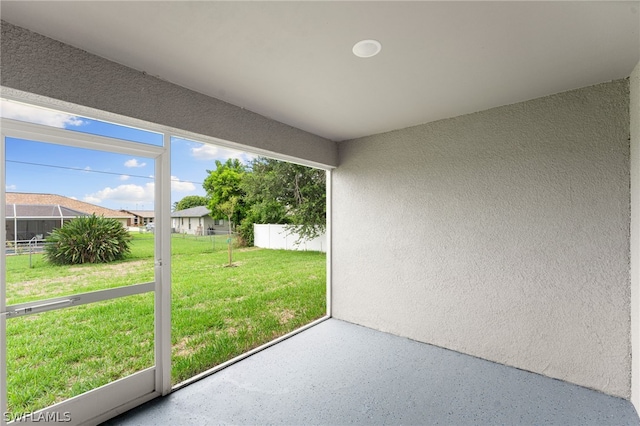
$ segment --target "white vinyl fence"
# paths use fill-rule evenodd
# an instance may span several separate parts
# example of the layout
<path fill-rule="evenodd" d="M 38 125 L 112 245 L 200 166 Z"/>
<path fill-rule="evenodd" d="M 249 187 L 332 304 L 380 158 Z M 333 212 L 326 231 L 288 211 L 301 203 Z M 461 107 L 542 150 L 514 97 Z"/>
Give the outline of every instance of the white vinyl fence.
<path fill-rule="evenodd" d="M 297 242 L 300 238 L 298 234 L 292 233 L 286 230 L 286 225 L 272 224 L 254 224 L 254 246 L 263 248 L 308 251 L 317 251 L 326 252 L 326 235 L 324 234 L 311 240 Z"/>

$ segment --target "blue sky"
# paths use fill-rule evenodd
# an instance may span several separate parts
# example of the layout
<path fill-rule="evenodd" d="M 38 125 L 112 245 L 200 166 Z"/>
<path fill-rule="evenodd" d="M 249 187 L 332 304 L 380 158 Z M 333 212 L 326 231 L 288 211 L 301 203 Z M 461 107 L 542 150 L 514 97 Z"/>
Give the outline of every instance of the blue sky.
<path fill-rule="evenodd" d="M 142 157 L 136 157 L 51 144 L 8 138 L 6 145 L 6 190 L 12 192 L 54 193 L 113 209 L 149 210 L 154 208 L 153 192 L 154 159 Z M 215 160 L 225 161 L 229 158 L 237 158 L 246 163 L 254 157 L 249 154 L 184 139 L 173 138 L 171 149 L 172 203 L 188 195 L 205 195 L 202 183 L 207 175 L 206 170 L 215 170 Z M 67 129 L 158 145 L 162 144 L 162 136 L 158 134 L 34 107 L 12 102 L 2 101 L 1 116 L 10 118 Z"/>

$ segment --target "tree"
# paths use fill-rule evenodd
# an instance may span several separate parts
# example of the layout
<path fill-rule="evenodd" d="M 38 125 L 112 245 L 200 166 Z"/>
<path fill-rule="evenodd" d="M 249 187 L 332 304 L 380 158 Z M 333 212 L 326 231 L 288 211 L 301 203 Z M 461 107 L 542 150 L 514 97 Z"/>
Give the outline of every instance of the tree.
<path fill-rule="evenodd" d="M 176 211 L 183 210 L 195 207 L 202 206 L 207 206 L 209 201 L 207 197 L 196 195 L 189 195 L 182 198 L 179 202 L 174 203 L 173 210 Z"/>
<path fill-rule="evenodd" d="M 239 224 L 245 216 L 246 212 L 246 204 L 244 198 L 244 192 L 241 187 L 241 183 L 246 173 L 246 167 L 237 159 L 229 159 L 224 163 L 216 159 L 216 170 L 207 170 L 208 175 L 203 184 L 203 188 L 207 191 L 208 200 L 208 206 L 212 213 L 212 217 L 216 219 L 223 219 L 228 218 L 224 212 L 220 209 L 220 206 L 235 196 L 237 200 L 234 212 L 230 219 L 235 225 Z"/>
<path fill-rule="evenodd" d="M 245 239 L 252 239 L 252 223 L 274 223 L 289 224 L 290 229 L 304 239 L 311 239 L 325 232 L 326 224 L 326 176 L 324 171 L 300 165 L 262 157 L 258 157 L 250 164 L 250 172 L 244 177 L 241 186 L 245 194 L 245 202 L 249 206 L 245 220 L 241 226 L 241 232 L 250 236 L 243 235 Z"/>
<path fill-rule="evenodd" d="M 239 200 L 237 196 L 231 196 L 228 200 L 222 203 L 217 206 L 218 210 L 227 217 L 229 225 L 228 240 L 228 252 L 229 266 L 233 266 L 232 259 L 232 231 L 231 226 L 232 220 L 231 220 L 235 212 Z"/>

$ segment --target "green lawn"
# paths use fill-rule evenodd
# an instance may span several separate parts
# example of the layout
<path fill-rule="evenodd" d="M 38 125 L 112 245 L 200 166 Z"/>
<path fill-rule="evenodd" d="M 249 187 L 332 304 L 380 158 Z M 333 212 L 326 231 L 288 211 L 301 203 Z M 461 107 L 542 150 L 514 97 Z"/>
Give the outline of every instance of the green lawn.
<path fill-rule="evenodd" d="M 227 267 L 226 237 L 194 237 L 175 235 L 172 240 L 172 380 L 175 384 L 323 316 L 326 311 L 326 279 L 325 254 L 316 252 L 296 252 L 250 248 L 234 250 L 234 268 Z M 10 412 L 29 412 L 52 404 L 153 365 L 154 353 L 153 337 L 154 311 L 152 293 L 118 299 L 7 320 L 7 347 L 8 399 Z M 29 256 L 7 256 L 7 304 L 153 281 L 153 239 L 151 234 L 134 234 L 131 256 L 126 261 L 108 265 L 52 266 L 45 263 L 40 255 L 34 255 L 29 269 Z"/>

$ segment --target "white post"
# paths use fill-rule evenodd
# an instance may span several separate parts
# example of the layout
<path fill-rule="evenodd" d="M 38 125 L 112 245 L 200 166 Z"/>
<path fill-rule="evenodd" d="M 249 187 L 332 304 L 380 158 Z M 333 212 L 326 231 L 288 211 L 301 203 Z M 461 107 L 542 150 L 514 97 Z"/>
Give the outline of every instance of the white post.
<path fill-rule="evenodd" d="M 0 414 L 7 412 L 7 402 L 6 345 L 6 318 L 4 314 L 6 307 L 6 264 L 6 231 L 0 234 L 0 245 L 4 251 L 0 257 Z M 5 221 L 6 227 L 6 182 L 5 173 L 0 173 L 0 215 Z M 6 166 L 5 159 L 5 136 L 0 137 L 0 164 L 4 167 Z M 6 425 L 4 416 L 1 416 L 0 425 Z M 14 227 L 14 242 L 15 240 L 16 230 Z"/>
<path fill-rule="evenodd" d="M 17 208 L 16 204 L 13 204 L 14 214 L 14 250 L 17 250 L 17 222 L 18 224 L 17 217 Z"/>
<path fill-rule="evenodd" d="M 155 334 L 156 350 L 155 356 L 156 370 L 156 390 L 166 396 L 171 390 L 171 234 L 169 226 L 171 219 L 171 193 L 170 158 L 171 136 L 164 133 L 164 153 L 155 159 L 155 203 L 154 207 L 156 219 L 154 235 L 155 245 L 155 261 L 156 265 L 155 272 L 156 285 L 155 292 Z"/>
<path fill-rule="evenodd" d="M 325 224 L 326 242 L 326 302 L 327 310 L 326 314 L 330 317 L 332 316 L 332 261 L 332 201 L 332 171 L 327 169 L 326 174 L 326 220 Z"/>

